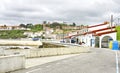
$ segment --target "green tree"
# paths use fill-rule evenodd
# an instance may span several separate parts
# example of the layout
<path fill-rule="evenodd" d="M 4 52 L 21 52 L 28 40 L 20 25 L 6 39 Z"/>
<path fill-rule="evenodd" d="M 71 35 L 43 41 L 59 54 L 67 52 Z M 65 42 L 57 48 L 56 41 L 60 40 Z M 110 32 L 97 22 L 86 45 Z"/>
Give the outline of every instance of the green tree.
<path fill-rule="evenodd" d="M 73 22 L 72 26 L 76 26 L 77 25 Z"/>
<path fill-rule="evenodd" d="M 52 22 L 54 23 L 50 24 L 51 29 L 52 28 L 56 28 L 57 26 L 61 26 L 60 23 L 56 22 Z"/>
<path fill-rule="evenodd" d="M 43 21 L 43 24 L 47 24 L 47 21 Z"/>
<path fill-rule="evenodd" d="M 33 28 L 32 26 L 31 31 L 35 32 L 43 30 L 43 26 L 40 24 L 35 24 L 37 25 L 33 25 Z"/>
<path fill-rule="evenodd" d="M 26 28 L 26 26 L 27 25 L 23 24 L 18 25 L 21 27 Z"/>
<path fill-rule="evenodd" d="M 25 26 L 28 28 L 32 28 L 33 26 L 33 24 L 31 23 L 29 23 Z"/>

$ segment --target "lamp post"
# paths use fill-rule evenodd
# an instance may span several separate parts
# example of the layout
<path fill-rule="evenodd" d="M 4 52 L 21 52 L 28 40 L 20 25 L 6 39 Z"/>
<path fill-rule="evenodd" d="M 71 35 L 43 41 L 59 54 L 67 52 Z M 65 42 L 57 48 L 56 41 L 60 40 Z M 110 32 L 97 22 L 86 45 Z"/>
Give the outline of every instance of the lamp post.
<path fill-rule="evenodd" d="M 63 44 L 64 42 L 64 29 L 62 29 L 63 31 Z"/>
<path fill-rule="evenodd" d="M 62 28 L 63 32 L 63 43 L 65 43 L 64 36 L 64 29 L 66 28 L 63 28 L 64 24 L 66 24 L 66 22 L 63 22 Z"/>

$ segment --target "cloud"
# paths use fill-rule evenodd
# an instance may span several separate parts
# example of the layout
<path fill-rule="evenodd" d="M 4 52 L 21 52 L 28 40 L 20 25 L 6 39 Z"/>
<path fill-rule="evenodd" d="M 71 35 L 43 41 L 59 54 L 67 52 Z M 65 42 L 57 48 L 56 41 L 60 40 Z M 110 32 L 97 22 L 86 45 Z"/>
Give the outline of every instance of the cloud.
<path fill-rule="evenodd" d="M 78 24 L 96 24 L 103 23 L 105 21 L 109 21 L 110 19 L 110 15 L 113 14 L 114 14 L 116 18 L 116 16 L 119 15 L 120 9 L 119 11 L 120 6 L 119 5 L 120 1 L 118 0 L 84 0 L 65 0 L 0 0 L 0 24 L 12 24 L 29 23 L 42 23 L 42 21 L 63 21 L 68 23 L 72 23 L 74 22 Z"/>

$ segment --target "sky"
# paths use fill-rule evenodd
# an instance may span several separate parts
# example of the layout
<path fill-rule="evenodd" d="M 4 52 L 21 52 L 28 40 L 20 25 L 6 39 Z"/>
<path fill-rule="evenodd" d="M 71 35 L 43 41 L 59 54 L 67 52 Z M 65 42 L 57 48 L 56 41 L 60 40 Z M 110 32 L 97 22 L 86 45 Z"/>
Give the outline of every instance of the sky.
<path fill-rule="evenodd" d="M 65 22 L 71 24 L 74 22 L 78 25 L 85 24 L 83 25 L 98 24 L 103 23 L 105 21 L 110 21 L 110 19 L 111 13 L 114 17 L 115 20 L 118 17 L 120 17 L 120 0 L 0 0 L 0 25 L 6 24 L 7 25 L 18 25 L 22 23 L 27 24 L 27 23 L 31 23 L 36 24 L 44 22 L 42 21 L 53 22 Z"/>

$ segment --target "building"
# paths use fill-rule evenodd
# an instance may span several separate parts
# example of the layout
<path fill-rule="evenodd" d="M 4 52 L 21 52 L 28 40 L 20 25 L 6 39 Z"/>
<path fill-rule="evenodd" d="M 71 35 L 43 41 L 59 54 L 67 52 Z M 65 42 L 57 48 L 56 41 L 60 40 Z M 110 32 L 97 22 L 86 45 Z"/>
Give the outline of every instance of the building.
<path fill-rule="evenodd" d="M 104 24 L 99 24 L 91 26 L 88 27 L 88 32 L 87 33 L 89 38 L 90 36 L 88 43 L 87 41 L 88 45 L 89 46 L 103 48 L 108 48 L 109 42 L 112 40 L 114 40 L 115 42 L 117 34 L 116 32 L 117 32 L 115 29 L 115 25 L 112 26 L 108 23 L 102 23 Z"/>
<path fill-rule="evenodd" d="M 116 32 L 117 32 L 115 29 L 115 25 L 112 25 L 112 27 L 109 23 L 105 22 L 105 23 L 95 25 L 91 25 L 87 27 L 82 29 L 77 33 L 73 35 L 68 36 L 65 38 L 69 38 L 71 41 L 73 37 L 77 38 L 75 40 L 77 44 L 78 42 L 81 46 L 82 42 L 85 46 L 97 47 L 104 48 L 108 48 L 108 45 L 111 40 L 115 40 L 114 41 L 116 40 L 116 34 L 117 36 Z"/>

